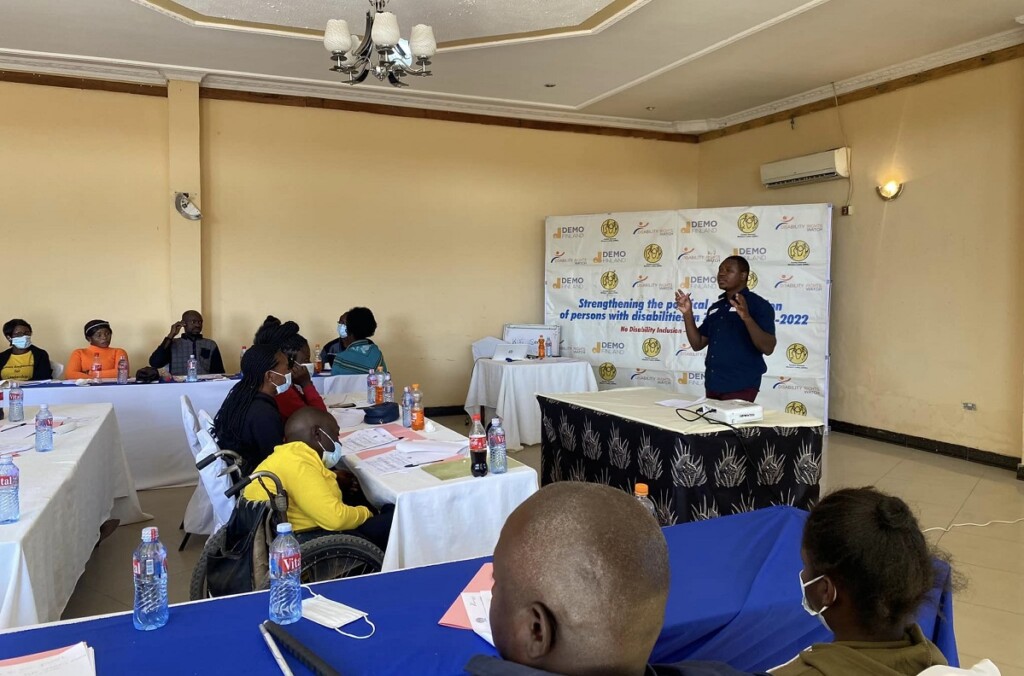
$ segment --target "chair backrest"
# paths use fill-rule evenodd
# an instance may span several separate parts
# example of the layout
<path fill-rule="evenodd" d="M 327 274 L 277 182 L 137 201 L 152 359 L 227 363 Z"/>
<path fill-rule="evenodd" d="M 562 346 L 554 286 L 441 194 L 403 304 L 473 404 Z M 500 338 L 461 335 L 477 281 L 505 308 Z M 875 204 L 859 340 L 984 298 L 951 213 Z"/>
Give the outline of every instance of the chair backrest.
<path fill-rule="evenodd" d="M 55 380 L 62 379 L 65 368 L 64 364 L 57 362 L 52 361 L 50 362 L 52 374 L 51 378 Z"/>
<path fill-rule="evenodd" d="M 199 409 L 198 413 L 198 417 L 200 428 L 208 431 L 212 433 L 214 425 L 214 418 L 204 409 Z"/>
<path fill-rule="evenodd" d="M 486 337 L 472 343 L 472 352 L 474 361 L 483 358 L 489 359 L 493 358 L 498 345 L 502 344 L 502 340 L 495 337 Z"/>
<path fill-rule="evenodd" d="M 200 452 L 201 446 L 197 434 L 199 430 L 199 421 L 190 399 L 187 395 L 180 396 L 182 421 L 189 447 L 195 459 Z"/>
<path fill-rule="evenodd" d="M 226 468 L 225 462 L 218 458 L 200 471 L 200 478 L 209 496 L 213 509 L 216 521 L 214 528 L 214 533 L 230 519 L 236 500 L 225 496 L 225 492 L 232 486 L 230 475 L 219 476 L 220 472 Z M 216 442 L 207 430 L 201 428 L 197 434 L 201 448 L 196 457 L 197 463 L 208 455 L 220 450 Z"/>

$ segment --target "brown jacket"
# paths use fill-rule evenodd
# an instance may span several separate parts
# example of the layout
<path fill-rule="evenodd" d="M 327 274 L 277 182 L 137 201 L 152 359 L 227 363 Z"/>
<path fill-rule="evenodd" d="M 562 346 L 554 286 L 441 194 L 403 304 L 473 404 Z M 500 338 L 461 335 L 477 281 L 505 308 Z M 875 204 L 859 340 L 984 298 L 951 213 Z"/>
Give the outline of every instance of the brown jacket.
<path fill-rule="evenodd" d="M 928 667 L 948 664 L 938 648 L 924 637 L 918 625 L 913 623 L 907 629 L 903 640 L 890 642 L 840 642 L 816 644 L 798 654 L 793 660 L 769 671 L 774 676 L 915 676 Z"/>

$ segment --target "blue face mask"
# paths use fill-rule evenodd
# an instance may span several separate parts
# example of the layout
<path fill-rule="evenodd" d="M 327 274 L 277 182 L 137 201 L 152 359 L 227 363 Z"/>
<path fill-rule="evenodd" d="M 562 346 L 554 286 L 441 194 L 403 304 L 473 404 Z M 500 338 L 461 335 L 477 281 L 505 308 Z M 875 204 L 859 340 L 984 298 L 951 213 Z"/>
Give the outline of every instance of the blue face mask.
<path fill-rule="evenodd" d="M 15 348 L 20 349 L 24 349 L 28 348 L 31 344 L 31 337 L 27 335 L 15 337 L 11 339 L 11 343 Z"/>
<path fill-rule="evenodd" d="M 337 328 L 338 336 L 343 339 L 347 337 L 348 335 L 347 325 L 344 323 L 338 323 Z"/>
<path fill-rule="evenodd" d="M 332 438 L 333 442 L 333 450 L 329 451 L 324 449 L 322 442 L 318 438 L 318 443 L 323 451 L 322 457 L 325 467 L 332 470 L 341 460 L 342 456 L 342 446 L 340 442 Z M 331 437 L 323 430 L 318 427 L 318 431 L 326 436 Z"/>

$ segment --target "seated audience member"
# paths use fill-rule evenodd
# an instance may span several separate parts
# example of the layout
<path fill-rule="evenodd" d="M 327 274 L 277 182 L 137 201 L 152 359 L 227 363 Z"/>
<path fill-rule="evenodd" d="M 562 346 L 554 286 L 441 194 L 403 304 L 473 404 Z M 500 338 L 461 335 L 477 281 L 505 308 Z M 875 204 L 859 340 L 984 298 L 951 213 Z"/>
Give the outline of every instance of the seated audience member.
<path fill-rule="evenodd" d="M 940 650 L 924 637 L 913 617 L 933 585 L 934 571 L 930 548 L 911 510 L 901 499 L 878 492 L 872 488 L 838 490 L 822 499 L 811 511 L 804 528 L 801 552 L 804 568 L 798 581 L 802 588 L 804 608 L 834 633 L 834 642 L 813 645 L 786 664 L 770 671 L 777 676 L 842 676 L 858 674 L 915 675 L 932 666 L 947 664 Z"/>
<path fill-rule="evenodd" d="M 89 342 L 89 346 L 75 350 L 71 354 L 65 369 L 65 379 L 70 380 L 93 377 L 92 371 L 95 355 L 99 355 L 101 368 L 100 378 L 116 378 L 118 361 L 122 355 L 127 359 L 127 353 L 122 348 L 111 348 L 112 329 L 107 321 L 100 319 L 94 319 L 85 324 L 84 335 Z"/>
<path fill-rule="evenodd" d="M 346 322 L 346 315 L 339 316 L 337 327 L 337 337 L 327 342 L 321 350 L 320 357 L 325 369 L 329 370 L 337 353 L 344 350 L 344 341 L 348 336 L 348 330 Z"/>
<path fill-rule="evenodd" d="M 215 417 L 213 435 L 221 448 L 232 450 L 240 454 L 244 461 L 244 471 L 250 472 L 272 453 L 273 449 L 282 443 L 284 438 L 284 427 L 274 399 L 275 395 L 291 387 L 291 375 L 287 368 L 288 358 L 275 348 L 268 345 L 254 345 L 247 350 L 241 362 L 242 379 L 232 387 Z"/>
<path fill-rule="evenodd" d="M 29 381 L 46 380 L 52 378 L 52 369 L 48 354 L 45 350 L 32 345 L 32 328 L 24 319 L 12 319 L 3 325 L 3 335 L 9 342 L 11 347 L 0 354 L 0 380 L 8 380 Z"/>
<path fill-rule="evenodd" d="M 342 349 L 334 357 L 331 369 L 331 375 L 365 374 L 370 370 L 375 370 L 380 366 L 387 372 L 387 366 L 379 347 L 369 338 L 375 334 L 377 326 L 373 313 L 366 307 L 354 307 L 341 317 L 346 328 L 347 336 L 341 339 Z"/>
<path fill-rule="evenodd" d="M 212 339 L 204 338 L 202 332 L 204 321 L 202 316 L 198 311 L 190 310 L 182 314 L 181 320 L 172 325 L 170 331 L 150 357 L 148 364 L 154 368 L 161 368 L 169 365 L 169 371 L 173 376 L 187 376 L 187 365 L 189 357 L 194 355 L 198 363 L 198 374 L 220 374 L 225 372 L 218 346 Z M 182 338 L 176 337 L 183 330 Z"/>
<path fill-rule="evenodd" d="M 313 384 L 309 370 L 303 365 L 310 362 L 311 351 L 307 340 L 298 333 L 300 327 L 293 321 L 282 323 L 275 317 L 269 315 L 254 338 L 254 345 L 264 344 L 274 346 L 288 357 L 289 370 L 292 376 L 292 387 L 276 396 L 275 400 L 283 420 L 287 420 L 292 413 L 302 407 L 310 406 L 326 412 L 328 408 Z"/>
<path fill-rule="evenodd" d="M 494 553 L 490 623 L 495 646 L 503 659 L 475 655 L 464 669 L 470 674 L 481 676 L 521 676 L 614 674 L 624 676 L 735 676 L 741 673 L 722 663 L 696 662 L 649 666 L 648 660 L 662 627 L 669 587 L 669 561 L 666 541 L 655 520 L 628 493 L 599 484 L 560 482 L 546 486 L 522 503 L 506 520 Z"/>
<path fill-rule="evenodd" d="M 341 463 L 341 445 L 338 441 L 339 428 L 336 419 L 328 413 L 308 406 L 296 411 L 288 420 L 285 430 L 285 443 L 275 448 L 271 456 L 261 462 L 257 469 L 268 471 L 278 476 L 289 498 L 287 517 L 301 542 L 338 532 L 361 536 L 379 547 L 382 551 L 386 548 L 393 515 L 393 506 L 389 505 L 375 516 L 366 506 L 349 506 L 343 498 L 336 469 Z M 244 497 L 251 501 L 268 500 L 267 492 L 261 484 L 254 482 L 245 488 Z M 263 481 L 272 493 L 275 487 L 271 481 Z"/>

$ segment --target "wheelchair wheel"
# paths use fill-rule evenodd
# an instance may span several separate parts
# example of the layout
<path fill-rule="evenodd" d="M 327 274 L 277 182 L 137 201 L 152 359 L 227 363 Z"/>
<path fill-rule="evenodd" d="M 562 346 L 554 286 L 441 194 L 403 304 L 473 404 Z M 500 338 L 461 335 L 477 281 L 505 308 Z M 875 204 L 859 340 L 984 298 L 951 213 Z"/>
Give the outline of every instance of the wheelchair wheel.
<path fill-rule="evenodd" d="M 326 581 L 380 572 L 383 561 L 383 551 L 365 539 L 351 535 L 335 534 L 314 539 L 301 545 L 302 568 L 301 579 L 303 583 Z"/>
<path fill-rule="evenodd" d="M 226 528 L 223 527 L 207 539 L 199 558 L 192 572 L 190 587 L 190 600 L 195 601 L 210 598 L 206 582 L 207 560 L 210 553 L 219 550 L 226 544 Z"/>

